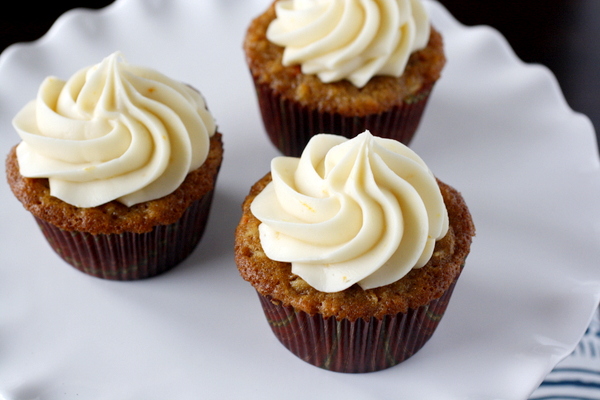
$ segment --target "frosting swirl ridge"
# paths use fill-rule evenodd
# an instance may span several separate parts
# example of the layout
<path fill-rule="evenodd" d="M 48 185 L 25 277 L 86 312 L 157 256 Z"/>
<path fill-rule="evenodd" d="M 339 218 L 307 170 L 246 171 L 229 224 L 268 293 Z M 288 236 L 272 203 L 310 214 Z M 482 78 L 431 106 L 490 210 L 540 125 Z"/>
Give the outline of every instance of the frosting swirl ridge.
<path fill-rule="evenodd" d="M 300 158 L 278 157 L 271 162 L 272 182 L 256 197 L 251 206 L 251 211 L 261 222 L 259 229 L 261 244 L 266 255 L 273 260 L 292 263 L 292 273 L 299 276 L 316 289 L 323 292 L 338 292 L 358 283 L 364 290 L 386 285 L 399 280 L 412 269 L 424 266 L 432 255 L 435 241 L 444 237 L 448 228 L 448 216 L 436 179 L 421 158 L 400 142 L 373 136 L 367 131 L 350 140 L 336 135 L 320 134 L 313 137 Z"/>
<path fill-rule="evenodd" d="M 208 154 L 210 137 L 216 132 L 215 123 L 200 93 L 188 86 L 151 69 L 128 64 L 120 52 L 115 52 L 98 64 L 81 69 L 66 81 L 53 77 L 46 78 L 40 86 L 36 99 L 28 103 L 13 119 L 13 125 L 22 139 L 16 150 L 22 176 L 35 178 L 48 178 L 51 195 L 78 207 L 92 207 L 116 200 L 128 206 L 162 197 L 171 193 L 182 183 L 188 173 L 202 165 Z"/>
<path fill-rule="evenodd" d="M 420 0 L 281 0 L 275 4 L 276 19 L 272 21 L 267 31 L 267 38 L 273 43 L 285 47 L 282 62 L 284 66 L 300 65 L 304 74 L 315 74 L 325 83 L 347 79 L 360 89 L 375 75 L 388 75 L 397 77 L 402 75 L 410 55 L 414 52 L 426 47 L 430 33 L 430 24 L 427 12 Z"/>

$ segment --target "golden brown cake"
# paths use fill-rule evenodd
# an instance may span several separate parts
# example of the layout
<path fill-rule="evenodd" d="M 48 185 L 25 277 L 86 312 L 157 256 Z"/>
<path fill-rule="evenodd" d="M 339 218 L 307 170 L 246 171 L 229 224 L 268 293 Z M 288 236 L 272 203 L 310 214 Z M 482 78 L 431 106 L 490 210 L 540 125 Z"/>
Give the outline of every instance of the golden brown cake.
<path fill-rule="evenodd" d="M 401 76 L 373 76 L 364 87 L 357 87 L 347 80 L 324 83 L 315 74 L 303 74 L 299 65 L 284 66 L 282 62 L 284 48 L 273 43 L 267 39 L 267 29 L 276 16 L 275 1 L 264 13 L 252 21 L 245 36 L 244 47 L 246 58 L 256 89 L 264 124 L 271 141 L 286 155 L 299 156 L 312 135 L 325 132 L 343 135 L 350 138 L 368 129 L 375 135 L 392 138 L 409 144 L 418 126 L 431 91 L 439 78 L 446 61 L 441 34 L 432 27 L 427 47 L 413 53 L 409 59 L 404 72 Z"/>
<path fill-rule="evenodd" d="M 168 271 L 185 259 L 193 251 L 203 235 L 208 219 L 217 178 L 223 157 L 222 135 L 217 132 L 211 139 L 211 148 L 206 162 L 199 168 L 191 172 L 176 191 L 162 198 L 141 203 L 128 207 L 116 201 L 90 208 L 79 208 L 49 195 L 48 179 L 42 178 L 26 178 L 20 174 L 15 148 L 11 150 L 6 160 L 6 170 L 8 182 L 15 196 L 34 217 L 52 248 L 69 264 L 88 275 L 111 280 L 135 280 L 149 278 Z"/>
<path fill-rule="evenodd" d="M 307 284 L 299 277 L 291 273 L 291 263 L 272 261 L 262 251 L 258 233 L 259 220 L 251 214 L 250 205 L 256 196 L 271 180 L 269 173 L 253 185 L 242 206 L 242 217 L 236 231 L 235 258 L 242 277 L 250 283 L 262 295 L 283 306 L 289 306 L 312 315 L 319 314 L 326 318 L 346 319 L 353 321 L 359 318 L 368 320 L 372 317 L 380 319 L 387 315 L 405 313 L 410 309 L 417 309 L 442 296 L 459 276 L 468 253 L 475 230 L 470 214 L 462 196 L 453 188 L 438 180 L 449 214 L 450 228 L 446 236 L 437 242 L 433 256 L 425 267 L 413 270 L 401 280 L 386 286 L 365 290 L 356 285 L 342 292 L 334 293 L 319 292 Z"/>
<path fill-rule="evenodd" d="M 201 167 L 191 172 L 176 191 L 164 197 L 128 207 L 117 201 L 90 208 L 79 208 L 50 195 L 47 178 L 27 178 L 20 175 L 16 151 L 16 146 L 12 148 L 6 160 L 6 169 L 7 179 L 13 193 L 26 209 L 36 217 L 65 231 L 80 231 L 96 235 L 100 234 L 143 233 L 149 232 L 158 225 L 170 225 L 178 221 L 191 204 L 205 196 L 212 194 L 223 157 L 222 135 L 217 132 L 211 139 L 210 151 L 206 161 Z"/>

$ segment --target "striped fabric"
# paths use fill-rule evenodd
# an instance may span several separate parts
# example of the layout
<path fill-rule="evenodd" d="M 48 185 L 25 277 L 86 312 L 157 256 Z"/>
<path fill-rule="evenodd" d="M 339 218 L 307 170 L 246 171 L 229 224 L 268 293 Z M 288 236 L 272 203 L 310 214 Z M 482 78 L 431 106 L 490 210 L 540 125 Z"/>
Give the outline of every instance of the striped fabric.
<path fill-rule="evenodd" d="M 600 309 L 595 316 L 582 339 L 572 354 L 560 363 L 556 367 L 545 379 L 541 385 L 531 396 L 529 400 L 600 400 Z"/>

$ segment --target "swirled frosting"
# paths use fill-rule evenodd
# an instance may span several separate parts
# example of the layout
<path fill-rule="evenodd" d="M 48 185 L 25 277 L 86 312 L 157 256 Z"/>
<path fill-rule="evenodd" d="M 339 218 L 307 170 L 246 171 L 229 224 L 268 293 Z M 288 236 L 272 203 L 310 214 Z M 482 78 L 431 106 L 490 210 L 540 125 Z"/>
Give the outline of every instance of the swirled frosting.
<path fill-rule="evenodd" d="M 116 200 L 128 206 L 162 197 L 171 193 L 181 184 L 189 172 L 201 166 L 208 155 L 210 138 L 215 132 L 215 123 L 201 95 L 190 87 L 153 70 L 128 64 L 120 52 L 115 52 L 98 64 L 81 69 L 66 81 L 51 77 L 46 78 L 39 88 L 36 99 L 28 103 L 13 119 L 13 125 L 22 139 L 16 150 L 22 176 L 37 178 L 48 178 L 51 195 L 78 207 L 92 207 Z"/>
<path fill-rule="evenodd" d="M 255 199 L 251 205 L 251 212 L 262 222 L 259 226 L 260 241 L 266 255 L 272 260 L 292 263 L 292 272 L 321 292 L 339 292 L 357 283 L 365 290 L 393 283 L 405 275 L 412 269 L 424 266 L 431 257 L 436 240 L 443 238 L 448 230 L 448 214 L 435 177 L 420 157 L 400 142 L 373 136 L 367 131 L 350 140 L 336 135 L 318 134 L 311 139 L 300 158 L 278 157 L 272 160 L 271 167 L 272 180 Z"/>
<path fill-rule="evenodd" d="M 304 74 L 315 74 L 325 83 L 347 79 L 360 89 L 375 75 L 386 75 L 398 77 L 403 73 L 409 57 L 414 52 L 427 46 L 430 33 L 430 24 L 428 14 L 420 0 L 281 0 L 276 5 L 276 19 L 272 21 L 267 31 L 267 39 L 284 48 L 283 66 L 300 65 Z"/>

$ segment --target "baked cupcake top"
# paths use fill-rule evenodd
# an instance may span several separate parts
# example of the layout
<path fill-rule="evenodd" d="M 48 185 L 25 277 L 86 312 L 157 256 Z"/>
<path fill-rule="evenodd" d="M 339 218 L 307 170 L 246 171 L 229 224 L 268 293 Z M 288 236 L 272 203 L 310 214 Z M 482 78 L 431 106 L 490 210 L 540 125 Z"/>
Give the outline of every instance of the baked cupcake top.
<path fill-rule="evenodd" d="M 475 228 L 465 201 L 458 191 L 442 182 L 437 181 L 449 215 L 449 225 L 448 232 L 441 240 L 437 241 L 431 258 L 424 267 L 410 270 L 404 277 L 391 284 L 371 289 L 364 290 L 358 285 L 354 285 L 343 291 L 330 293 L 318 291 L 297 275 L 291 272 L 291 263 L 275 261 L 266 256 L 260 242 L 259 231 L 260 222 L 249 209 L 254 199 L 272 181 L 270 172 L 253 185 L 242 206 L 242 216 L 236 230 L 235 251 L 235 259 L 240 275 L 254 287 L 259 294 L 266 297 L 274 303 L 293 307 L 310 315 L 319 314 L 326 318 L 347 319 L 351 321 L 361 318 L 366 320 L 373 318 L 381 319 L 388 315 L 392 315 L 421 307 L 442 296 L 451 286 L 460 274 L 466 257 L 469 253 L 472 239 L 475 233 Z"/>
<path fill-rule="evenodd" d="M 28 103 L 13 119 L 13 125 L 22 139 L 16 150 L 21 176 L 32 178 L 48 178 L 50 195 L 76 207 L 94 207 L 115 200 L 127 206 L 161 198 L 175 191 L 190 172 L 200 167 L 208 156 L 211 138 L 216 132 L 215 122 L 199 92 L 154 70 L 128 64 L 121 53 L 115 52 L 98 64 L 81 69 L 66 81 L 53 77 L 46 78 L 40 86 L 36 99 Z"/>
<path fill-rule="evenodd" d="M 326 134 L 317 135 L 312 138 L 300 158 L 288 157 L 276 157 L 271 164 L 272 182 L 253 200 L 251 207 L 252 214 L 262 222 L 259 227 L 261 246 L 271 260 L 291 263 L 293 272 L 320 292 L 339 292 L 355 284 L 367 289 L 388 285 L 402 278 L 412 269 L 423 267 L 430 259 L 437 241 L 446 235 L 448 228 L 448 215 L 437 181 L 422 159 L 406 146 L 395 140 L 378 138 L 367 131 L 352 139 Z"/>
<path fill-rule="evenodd" d="M 161 198 L 128 206 L 116 200 L 93 207 L 87 208 L 77 207 L 67 203 L 51 195 L 47 178 L 25 178 L 19 171 L 19 165 L 16 154 L 17 145 L 12 148 L 5 161 L 7 180 L 13 193 L 26 209 L 35 216 L 64 230 L 86 232 L 93 234 L 120 234 L 126 232 L 141 233 L 150 232 L 156 225 L 170 225 L 178 221 L 191 204 L 214 190 L 217 175 L 223 159 L 223 149 L 222 135 L 217 131 L 210 139 L 210 148 L 208 156 L 202 166 L 189 173 L 181 185 L 173 192 Z"/>
<path fill-rule="evenodd" d="M 398 77 L 403 74 L 410 55 L 415 51 L 425 48 L 428 42 L 430 33 L 430 23 L 426 10 L 420 0 L 372 0 L 368 1 L 356 0 L 343 1 L 339 0 L 281 0 L 275 6 L 276 18 L 271 22 L 266 33 L 268 40 L 284 48 L 282 62 L 284 66 L 301 65 L 301 69 L 304 74 L 316 74 L 322 82 L 331 82 L 346 79 L 358 87 L 363 87 L 374 75 L 386 75 Z"/>

